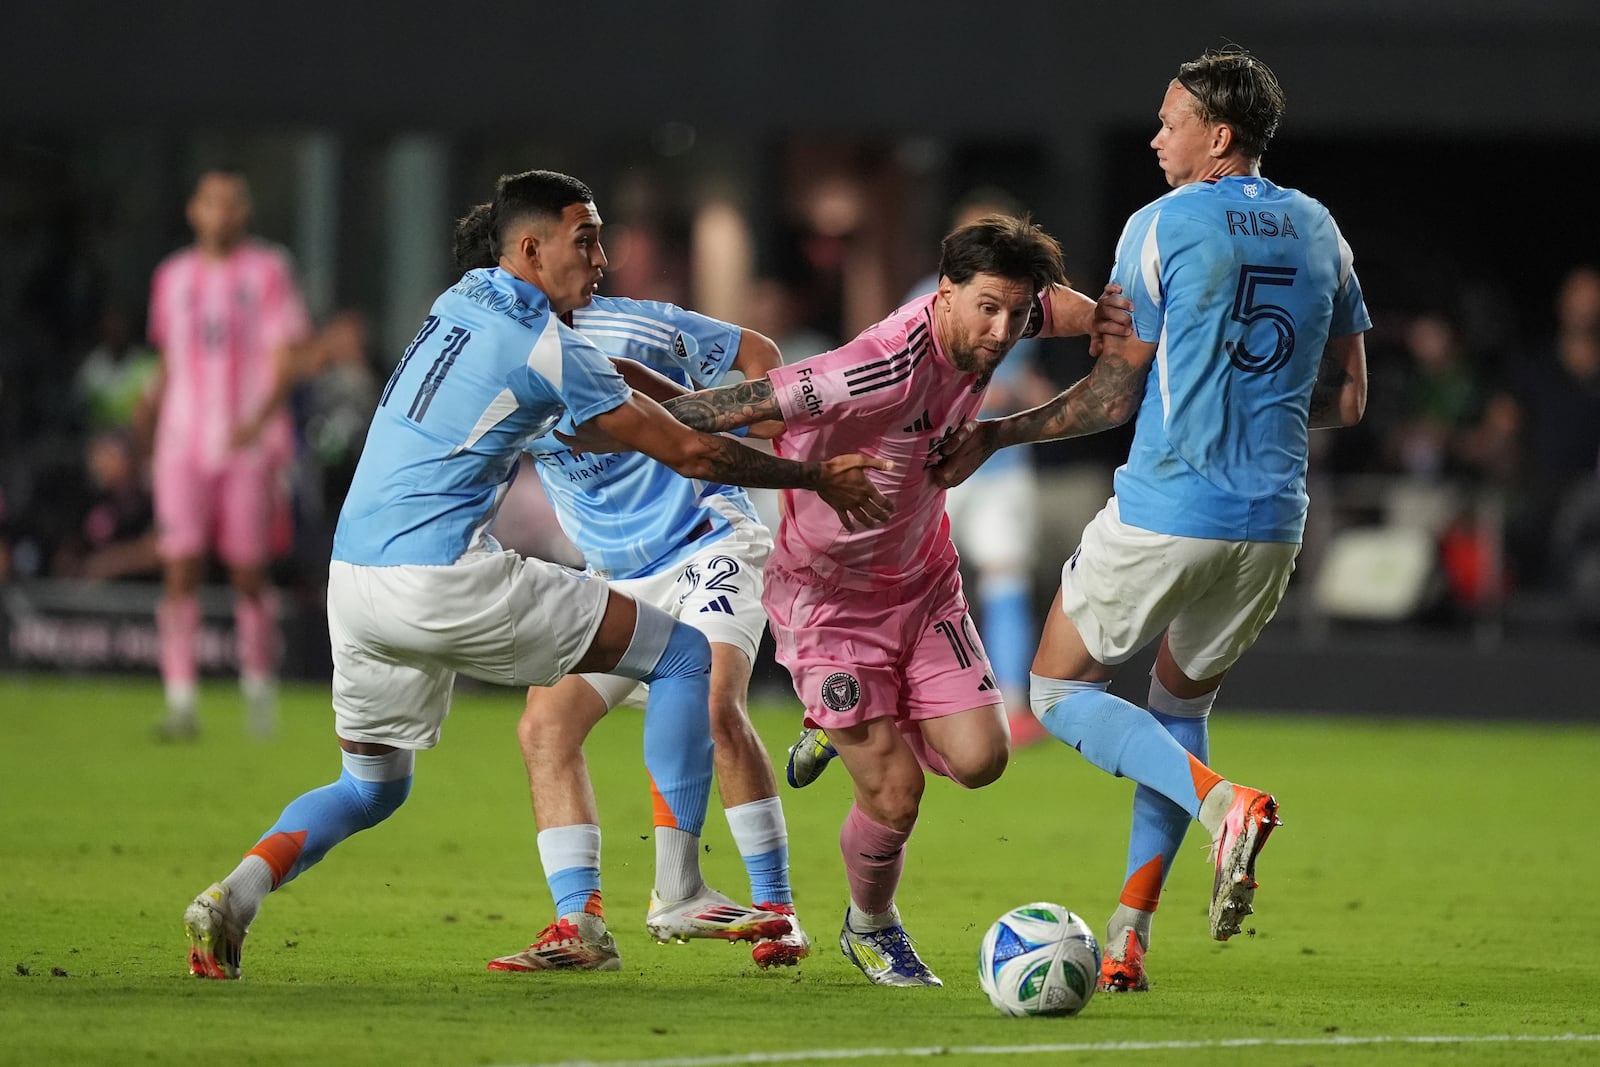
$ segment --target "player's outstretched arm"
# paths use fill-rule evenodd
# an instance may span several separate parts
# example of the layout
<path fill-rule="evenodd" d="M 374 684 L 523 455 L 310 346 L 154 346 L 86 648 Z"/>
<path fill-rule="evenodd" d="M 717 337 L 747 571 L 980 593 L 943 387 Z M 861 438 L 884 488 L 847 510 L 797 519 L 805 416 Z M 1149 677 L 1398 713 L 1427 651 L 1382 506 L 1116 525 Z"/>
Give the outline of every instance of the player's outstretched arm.
<path fill-rule="evenodd" d="M 1312 429 L 1345 427 L 1356 424 L 1363 417 L 1367 399 L 1367 370 L 1363 334 L 1357 333 L 1329 339 L 1324 349 L 1317 377 L 1310 400 L 1309 424 Z"/>
<path fill-rule="evenodd" d="M 609 360 L 631 389 L 661 403 L 689 392 L 688 388 L 648 366 L 633 359 L 612 356 Z"/>
<path fill-rule="evenodd" d="M 685 387 L 642 363 L 628 358 L 612 356 L 608 358 L 628 386 L 636 393 L 660 402 L 689 392 Z M 564 445 L 576 453 L 609 453 L 635 450 L 626 444 L 608 436 L 600 428 L 594 418 L 576 427 L 571 435 L 557 429 L 553 435 Z"/>
<path fill-rule="evenodd" d="M 869 469 L 890 470 L 894 465 L 888 460 L 856 454 L 841 456 L 819 462 L 799 462 L 763 453 L 730 438 L 699 431 L 680 422 L 661 405 L 636 393 L 618 407 L 589 419 L 602 434 L 665 464 L 685 477 L 747 487 L 812 489 L 837 512 L 846 529 L 880 526 L 893 513 L 893 505 L 866 477 Z M 741 389 L 753 383 L 742 383 L 709 392 Z M 708 395 L 696 392 L 679 399 Z"/>
<path fill-rule="evenodd" d="M 1093 372 L 1046 403 L 1011 416 L 968 424 L 941 446 L 942 461 L 932 472 L 935 483 L 948 487 L 962 483 L 997 449 L 1021 444 L 1083 436 L 1124 424 L 1136 413 L 1144 388 L 1145 378 L 1158 346 L 1127 336 L 1107 336 Z"/>
<path fill-rule="evenodd" d="M 1123 296 L 1121 288 L 1113 283 L 1107 286 L 1098 301 L 1065 285 L 1052 286 L 1047 295 L 1051 305 L 1048 323 L 1039 333 L 1039 337 L 1067 337 L 1089 335 L 1094 343 L 1103 336 L 1131 336 L 1133 332 L 1131 315 L 1132 303 Z"/>
<path fill-rule="evenodd" d="M 707 433 L 718 433 L 769 420 L 784 421 L 770 380 L 761 378 L 686 394 L 668 401 L 664 406 L 671 415 L 688 427 Z"/>
<path fill-rule="evenodd" d="M 774 368 L 782 365 L 782 355 L 776 343 L 764 335 L 748 329 L 743 329 L 739 346 L 731 368 L 739 371 L 746 381 L 762 380 Z M 746 436 L 750 438 L 770 439 L 778 436 L 783 432 L 784 424 L 781 419 L 762 421 L 750 424 Z"/>

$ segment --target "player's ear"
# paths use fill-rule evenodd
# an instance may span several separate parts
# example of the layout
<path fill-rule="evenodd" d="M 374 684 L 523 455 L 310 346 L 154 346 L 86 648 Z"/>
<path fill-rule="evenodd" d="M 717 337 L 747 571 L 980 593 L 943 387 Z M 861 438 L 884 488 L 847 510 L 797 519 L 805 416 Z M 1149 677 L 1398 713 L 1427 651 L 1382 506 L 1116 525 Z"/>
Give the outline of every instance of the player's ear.
<path fill-rule="evenodd" d="M 1216 123 L 1213 127 L 1213 136 L 1210 153 L 1213 158 L 1221 158 L 1226 156 L 1233 150 L 1236 137 L 1232 126 L 1226 123 Z"/>
<path fill-rule="evenodd" d="M 517 238 L 517 250 L 520 256 L 530 262 L 537 264 L 539 256 L 539 238 L 530 231 L 526 231 Z"/>

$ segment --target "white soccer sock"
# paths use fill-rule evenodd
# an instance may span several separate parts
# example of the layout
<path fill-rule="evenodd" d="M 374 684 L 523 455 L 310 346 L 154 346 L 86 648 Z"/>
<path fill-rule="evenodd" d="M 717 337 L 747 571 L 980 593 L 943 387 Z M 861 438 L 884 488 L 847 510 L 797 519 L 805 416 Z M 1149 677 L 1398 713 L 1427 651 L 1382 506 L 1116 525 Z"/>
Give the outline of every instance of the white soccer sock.
<path fill-rule="evenodd" d="M 787 844 L 786 824 L 782 805 L 778 797 L 774 796 L 727 808 L 724 812 L 735 844 L 741 857 L 764 854 Z"/>
<path fill-rule="evenodd" d="M 245 856 L 235 870 L 223 879 L 223 883 L 230 891 L 230 904 L 235 916 L 245 928 L 249 927 L 273 884 L 273 871 L 264 859 L 257 855 L 250 854 Z"/>
<path fill-rule="evenodd" d="M 699 864 L 700 836 L 676 828 L 657 826 L 655 830 L 656 854 L 655 889 L 658 899 L 664 903 L 673 903 L 687 899 L 697 894 L 704 886 Z"/>
<path fill-rule="evenodd" d="M 886 929 L 895 926 L 903 925 L 897 905 L 891 904 L 888 911 L 881 913 L 869 913 L 852 899 L 846 925 L 857 933 L 868 933 Z"/>
<path fill-rule="evenodd" d="M 1131 927 L 1137 935 L 1143 948 L 1148 949 L 1154 912 L 1136 909 L 1120 903 L 1107 924 L 1107 943 L 1105 947 L 1107 952 L 1122 952 L 1123 945 L 1114 942 L 1123 929 Z"/>
<path fill-rule="evenodd" d="M 538 833 L 537 841 L 542 867 L 547 878 L 570 868 L 600 869 L 601 845 L 601 827 L 591 824 L 575 824 L 548 828 Z"/>
<path fill-rule="evenodd" d="M 1233 803 L 1235 792 L 1233 785 L 1226 781 L 1222 781 L 1212 788 L 1202 800 L 1198 820 L 1214 838 L 1221 827 L 1226 816 Z"/>
<path fill-rule="evenodd" d="M 165 685 L 165 698 L 168 709 L 169 718 L 173 720 L 193 720 L 197 713 L 197 687 L 192 683 L 169 683 Z"/>

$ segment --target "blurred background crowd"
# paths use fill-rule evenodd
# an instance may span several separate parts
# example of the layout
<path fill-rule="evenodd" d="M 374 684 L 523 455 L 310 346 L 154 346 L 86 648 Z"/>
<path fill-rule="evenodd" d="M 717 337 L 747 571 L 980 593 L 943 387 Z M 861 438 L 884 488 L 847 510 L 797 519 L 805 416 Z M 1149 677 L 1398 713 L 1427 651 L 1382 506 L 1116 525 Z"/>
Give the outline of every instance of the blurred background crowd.
<path fill-rule="evenodd" d="M 595 188 L 610 262 L 604 292 L 682 304 L 771 335 L 791 360 L 830 348 L 894 309 L 937 262 L 937 243 L 963 202 L 984 197 L 1027 211 L 1062 240 L 1076 285 L 1098 293 L 1124 217 L 1166 190 L 1148 147 L 1162 88 L 1178 63 L 1229 37 L 1258 51 L 1286 84 L 1290 112 L 1262 172 L 1324 200 L 1350 240 L 1372 313 L 1370 411 L 1357 429 L 1317 435 L 1307 547 L 1287 607 L 1313 628 L 1338 622 L 1459 627 L 1490 643 L 1514 632 L 1587 636 L 1600 627 L 1600 232 L 1587 213 L 1600 154 L 1594 101 L 1559 84 L 1600 37 L 1600 16 L 1582 3 L 1533 4 L 1517 24 L 1490 4 L 1447 13 L 1404 4 L 1348 6 L 1227 28 L 1188 16 L 1157 34 L 1128 63 L 1099 53 L 1055 66 L 1052 36 L 1078 18 L 1054 5 L 1023 4 L 1006 88 L 953 31 L 916 45 L 942 74 L 874 74 L 883 52 L 795 25 L 776 5 L 747 6 L 740 33 L 773 49 L 770 65 L 721 53 L 684 86 L 661 12 L 634 12 L 646 30 L 617 37 L 614 74 L 562 90 L 532 75 L 527 97 L 556 117 L 523 114 L 505 74 L 441 100 L 447 81 L 363 87 L 412 24 L 408 8 L 335 72 L 275 83 L 283 93 L 245 92 L 248 76 L 207 67 L 217 92 L 197 96 L 159 62 L 127 69 L 132 106 L 169 109 L 159 121 L 122 125 L 118 102 L 39 89 L 0 112 L 0 508 L 0 583 L 154 581 L 147 391 L 160 359 L 145 337 L 151 271 L 190 239 L 183 204 L 204 169 L 235 168 L 252 184 L 255 233 L 289 250 L 314 321 L 344 337 L 324 361 L 296 368 L 292 545 L 274 571 L 309 604 L 319 597 L 331 532 L 377 393 L 435 294 L 451 283 L 450 226 L 506 172 L 544 166 L 574 174 Z M 1107 492 L 1129 438 L 1117 433 L 1037 449 L 1040 534 L 1035 583 L 1043 591 Z M 506 503 L 497 532 L 510 547 L 578 564 L 529 475 Z M 1082 342 L 1048 342 L 1030 352 L 1026 398 L 1074 382 L 1090 365 Z M 113 47 L 95 37 L 53 85 Z M 200 31 L 174 24 L 161 54 L 172 58 Z M 832 54 L 823 76 L 791 33 Z M 42 41 L 68 29 L 33 12 Z M 485 69 L 511 46 L 485 39 Z M 927 26 L 965 9 L 935 2 Z M 17 84 L 46 68 L 24 56 Z M 902 18 L 880 18 L 891 39 Z"/>

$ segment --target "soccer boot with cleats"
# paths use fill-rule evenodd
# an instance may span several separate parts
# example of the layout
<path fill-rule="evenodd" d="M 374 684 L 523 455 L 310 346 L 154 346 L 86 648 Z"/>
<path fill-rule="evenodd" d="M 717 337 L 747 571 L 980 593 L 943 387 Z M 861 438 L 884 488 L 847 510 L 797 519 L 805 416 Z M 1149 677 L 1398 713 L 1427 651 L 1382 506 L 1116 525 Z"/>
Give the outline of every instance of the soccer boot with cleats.
<path fill-rule="evenodd" d="M 848 909 L 840 936 L 840 947 L 846 958 L 857 967 L 875 984 L 893 986 L 943 986 L 942 982 L 923 962 L 917 954 L 913 941 L 900 924 L 864 933 L 856 930 L 850 924 L 850 913 Z"/>
<path fill-rule="evenodd" d="M 190 942 L 188 957 L 191 975 L 221 980 L 231 980 L 240 978 L 242 947 L 247 928 L 235 917 L 231 904 L 229 887 L 217 882 L 206 889 L 189 904 L 184 913 L 184 927 Z"/>
<path fill-rule="evenodd" d="M 580 912 L 560 917 L 541 931 L 536 941 L 520 952 L 492 960 L 487 965 L 487 970 L 520 973 L 557 970 L 580 971 L 616 971 L 620 969 L 620 956 L 614 940 L 601 917 Z"/>
<path fill-rule="evenodd" d="M 1144 965 L 1145 947 L 1134 928 L 1126 925 L 1119 933 L 1108 936 L 1106 952 L 1102 959 L 1099 989 L 1108 992 L 1141 992 L 1148 991 L 1150 984 Z"/>
<path fill-rule="evenodd" d="M 789 748 L 786 775 L 788 783 L 795 788 L 802 788 L 814 782 L 837 755 L 837 750 L 829 741 L 825 732 L 818 728 L 807 728 L 802 733 L 798 741 Z"/>
<path fill-rule="evenodd" d="M 1271 795 L 1241 786 L 1233 786 L 1234 796 L 1220 828 L 1213 838 L 1214 887 L 1209 915 L 1211 937 L 1222 942 L 1241 931 L 1242 920 L 1253 912 L 1253 895 L 1258 886 L 1255 876 L 1256 860 L 1273 829 L 1280 824 L 1277 801 Z"/>
<path fill-rule="evenodd" d="M 659 942 L 675 941 L 682 943 L 692 939 L 719 939 L 734 942 L 779 938 L 791 932 L 791 919 L 786 915 L 741 905 L 716 890 L 703 886 L 696 896 L 673 903 L 662 902 L 653 890 L 646 922 L 647 931 Z"/>
<path fill-rule="evenodd" d="M 799 923 L 792 904 L 760 903 L 753 906 L 757 910 L 785 915 L 789 919 L 790 930 L 780 937 L 759 939 L 752 948 L 751 957 L 759 967 L 766 969 L 781 966 L 793 966 L 810 955 L 811 940 Z"/>

